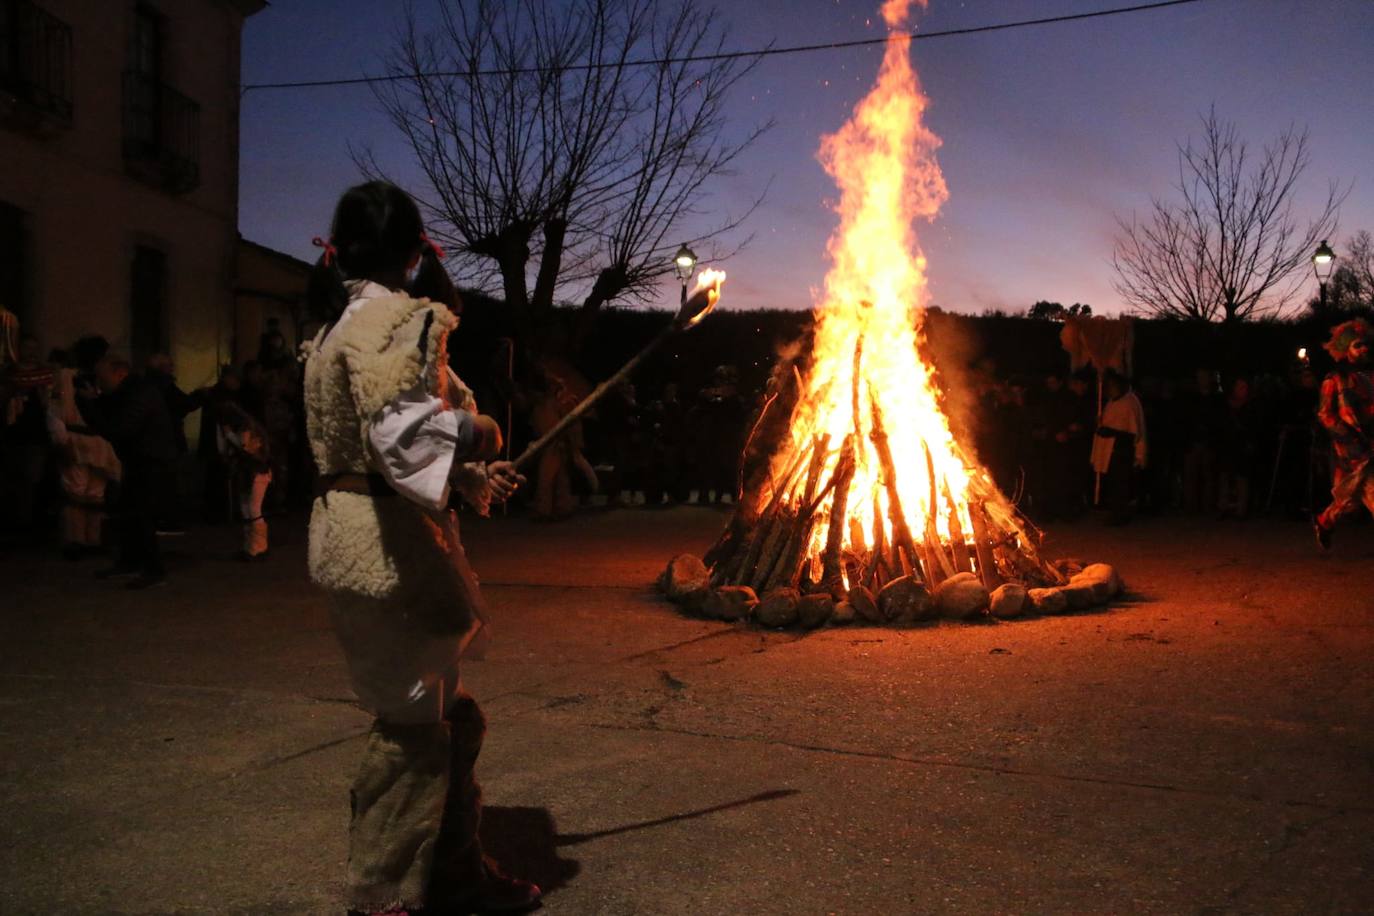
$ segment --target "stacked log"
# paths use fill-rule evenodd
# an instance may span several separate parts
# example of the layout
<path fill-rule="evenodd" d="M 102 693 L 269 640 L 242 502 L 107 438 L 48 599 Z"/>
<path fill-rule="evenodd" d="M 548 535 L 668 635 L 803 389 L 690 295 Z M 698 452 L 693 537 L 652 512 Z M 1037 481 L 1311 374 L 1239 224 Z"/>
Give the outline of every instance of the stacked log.
<path fill-rule="evenodd" d="M 803 385 L 794 365 L 776 375 L 746 444 L 751 472 L 741 473 L 739 498 L 731 522 L 703 557 L 708 581 L 699 585 L 699 565 L 679 561 L 663 578 L 667 594 L 688 610 L 722 619 L 747 619 L 765 626 L 818 626 L 830 621 L 908 625 L 934 617 L 1010 619 L 1100 605 L 1121 591 L 1120 580 L 1110 568 L 1047 563 L 1038 556 L 1039 534 L 1008 502 L 975 486 L 962 504 L 937 472 L 930 448 L 923 443 L 927 489 L 914 504 L 903 499 L 883 411 L 871 387 L 867 403 L 862 401 L 863 339 L 855 345 L 850 391 L 853 428 L 835 440 L 823 433 L 772 465 L 755 461 L 775 438 L 788 439 L 780 418 L 791 415 Z M 877 480 L 874 492 L 851 492 L 860 461 L 876 461 Z M 859 518 L 872 517 L 871 531 Z"/>

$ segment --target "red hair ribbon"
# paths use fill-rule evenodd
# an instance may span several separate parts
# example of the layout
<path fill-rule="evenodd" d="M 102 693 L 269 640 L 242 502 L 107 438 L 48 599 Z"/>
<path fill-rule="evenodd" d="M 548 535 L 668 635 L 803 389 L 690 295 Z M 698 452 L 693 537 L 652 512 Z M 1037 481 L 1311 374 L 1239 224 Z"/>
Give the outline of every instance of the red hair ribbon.
<path fill-rule="evenodd" d="M 442 247 L 431 239 L 423 231 L 420 235 L 420 241 L 431 249 L 438 259 L 442 259 L 446 256 Z"/>
<path fill-rule="evenodd" d="M 332 242 L 332 239 L 327 241 L 317 236 L 312 239 L 312 245 L 323 249 L 323 262 L 325 266 L 331 266 L 337 254 L 337 249 Z"/>

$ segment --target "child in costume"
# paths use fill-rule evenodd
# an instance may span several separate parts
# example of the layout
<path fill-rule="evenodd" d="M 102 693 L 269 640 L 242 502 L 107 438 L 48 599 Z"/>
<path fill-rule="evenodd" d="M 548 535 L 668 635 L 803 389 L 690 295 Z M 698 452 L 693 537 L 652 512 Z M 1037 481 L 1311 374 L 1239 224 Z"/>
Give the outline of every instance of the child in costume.
<path fill-rule="evenodd" d="M 1374 331 L 1364 319 L 1353 319 L 1333 328 L 1331 338 L 1324 346 L 1335 361 L 1335 366 L 1322 383 L 1317 417 L 1328 432 L 1333 450 L 1333 498 L 1331 504 L 1315 519 L 1314 530 L 1320 550 L 1330 549 L 1332 531 L 1339 520 L 1357 511 L 1360 502 L 1374 514 L 1374 408 L 1374 375 L 1370 368 L 1370 346 Z"/>
<path fill-rule="evenodd" d="M 329 594 L 333 621 L 358 698 L 375 716 L 352 793 L 347 892 L 351 912 L 516 911 L 535 906 L 541 894 L 536 885 L 505 876 L 484 856 L 477 835 L 481 796 L 472 772 L 485 730 L 484 716 L 460 683 L 459 661 L 485 637 L 483 600 L 464 553 L 449 496 L 456 493 L 485 513 L 488 503 L 508 497 L 523 480 L 509 462 L 486 462 L 498 454 L 502 438 L 496 422 L 478 414 L 470 392 L 447 367 L 446 337 L 457 325 L 455 293 L 424 230 L 417 206 L 404 192 L 385 182 L 370 182 L 345 192 L 335 211 L 331 235 L 310 279 L 310 303 L 327 324 L 305 349 L 305 394 L 308 438 L 321 479 L 310 522 L 308 559 L 311 578 Z"/>
<path fill-rule="evenodd" d="M 218 406 L 216 438 L 219 452 L 229 470 L 229 475 L 243 530 L 242 546 L 238 558 L 249 562 L 265 558 L 269 549 L 267 524 L 263 514 L 264 501 L 273 477 L 267 433 L 262 424 L 237 405 L 227 402 Z"/>

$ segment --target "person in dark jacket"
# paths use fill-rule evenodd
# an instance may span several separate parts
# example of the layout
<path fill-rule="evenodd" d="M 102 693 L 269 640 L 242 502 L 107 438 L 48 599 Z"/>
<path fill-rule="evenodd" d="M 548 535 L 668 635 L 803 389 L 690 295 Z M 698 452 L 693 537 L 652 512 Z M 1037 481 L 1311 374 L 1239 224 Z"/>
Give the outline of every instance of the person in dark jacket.
<path fill-rule="evenodd" d="M 220 448 L 218 431 L 228 411 L 242 410 L 242 379 L 237 368 L 227 365 L 222 367 L 219 381 L 207 392 L 197 448 L 197 453 L 204 470 L 202 497 L 202 519 L 211 524 L 223 523 L 236 515 L 230 508 L 230 470 Z"/>
<path fill-rule="evenodd" d="M 174 491 L 178 452 L 172 419 L 162 393 L 152 381 L 131 375 L 128 361 L 107 357 L 96 366 L 96 377 L 101 393 L 92 411 L 95 428 L 111 442 L 124 468 L 117 506 L 119 549 L 117 565 L 96 574 L 102 578 L 132 575 L 128 588 L 144 588 L 164 582 L 165 572 L 155 529 L 167 495 Z"/>
<path fill-rule="evenodd" d="M 185 429 L 186 418 L 192 413 L 202 408 L 207 401 L 210 389 L 202 388 L 188 393 L 180 388 L 176 379 L 174 362 L 169 354 L 159 353 L 148 358 L 145 374 L 146 379 L 158 388 L 166 404 L 171 419 L 178 457 L 177 489 L 167 499 L 163 515 L 158 521 L 159 532 L 181 533 L 184 529 L 181 481 L 182 473 L 189 450 Z"/>

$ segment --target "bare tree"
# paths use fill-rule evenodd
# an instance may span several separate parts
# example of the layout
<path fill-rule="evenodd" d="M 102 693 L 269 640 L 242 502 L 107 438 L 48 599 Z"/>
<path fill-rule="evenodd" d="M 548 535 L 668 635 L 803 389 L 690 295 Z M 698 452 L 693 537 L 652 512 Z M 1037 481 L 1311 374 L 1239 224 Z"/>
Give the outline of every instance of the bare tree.
<path fill-rule="evenodd" d="M 1179 147 L 1178 203 L 1154 199 L 1147 219 L 1118 220 L 1120 230 L 1114 250 L 1115 288 L 1132 305 L 1148 314 L 1193 319 L 1231 321 L 1280 315 L 1290 303 L 1307 277 L 1310 254 L 1320 240 L 1334 233 L 1339 207 L 1349 190 L 1332 181 L 1318 215 L 1303 227 L 1293 213 L 1295 192 L 1310 161 L 1307 132 L 1289 128 L 1256 154 L 1238 135 L 1234 124 L 1219 119 L 1214 108 L 1202 120 L 1202 136 Z"/>
<path fill-rule="evenodd" d="M 680 238 L 687 225 L 702 225 L 713 180 L 727 175 L 738 156 L 770 125 L 764 123 L 733 134 L 727 130 L 723 102 L 758 58 L 701 62 L 687 59 L 721 52 L 724 33 L 716 13 L 685 3 L 666 9 L 650 0 L 576 0 L 561 5 L 535 0 L 479 0 L 475 3 L 437 3 L 436 29 L 422 34 L 412 11 L 386 69 L 393 80 L 379 85 L 378 99 L 413 150 L 427 186 L 416 190 L 439 236 L 456 255 L 457 278 L 483 288 L 499 287 L 523 334 L 542 324 L 558 298 L 579 297 L 584 319 L 614 299 L 644 299 L 672 268 L 672 252 L 683 242 L 703 248 L 704 262 L 729 255 L 717 241 L 739 226 L 762 199 L 748 200 L 691 239 Z M 356 155 L 366 172 L 382 174 L 374 156 Z"/>
<path fill-rule="evenodd" d="M 1337 266 L 1327 284 L 1327 307 L 1332 310 L 1346 312 L 1374 307 L 1374 238 L 1368 230 L 1360 230 L 1347 240 L 1344 252 L 1338 252 Z M 1314 300 L 1314 310 L 1318 307 L 1319 300 Z"/>

